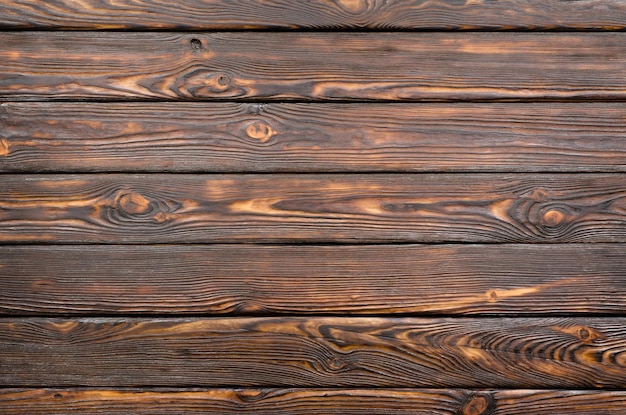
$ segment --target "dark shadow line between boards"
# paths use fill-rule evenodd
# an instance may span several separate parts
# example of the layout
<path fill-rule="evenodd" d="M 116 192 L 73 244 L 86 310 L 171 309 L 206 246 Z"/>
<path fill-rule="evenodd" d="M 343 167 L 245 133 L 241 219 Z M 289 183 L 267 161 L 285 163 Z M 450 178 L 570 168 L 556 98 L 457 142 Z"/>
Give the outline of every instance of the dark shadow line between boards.
<path fill-rule="evenodd" d="M 626 32 L 626 24 L 622 24 L 615 27 L 604 28 L 597 25 L 586 27 L 565 26 L 561 27 L 539 26 L 520 26 L 514 27 L 498 26 L 472 27 L 468 28 L 449 26 L 451 27 L 418 27 L 414 28 L 406 27 L 391 28 L 381 27 L 352 27 L 332 26 L 315 28 L 303 27 L 292 28 L 288 27 L 265 27 L 239 28 L 229 27 L 221 28 L 217 26 L 212 28 L 198 26 L 194 27 L 188 26 L 161 28 L 142 26 L 119 28 L 102 28 L 79 26 L 0 26 L 0 33 L 5 32 L 11 33 L 18 32 L 66 32 L 143 33 L 240 33 L 244 32 L 251 33 L 351 33 L 361 34 L 374 33 L 405 33 L 409 34 L 424 33 L 522 33 L 526 34 L 535 33 L 616 33 Z"/>

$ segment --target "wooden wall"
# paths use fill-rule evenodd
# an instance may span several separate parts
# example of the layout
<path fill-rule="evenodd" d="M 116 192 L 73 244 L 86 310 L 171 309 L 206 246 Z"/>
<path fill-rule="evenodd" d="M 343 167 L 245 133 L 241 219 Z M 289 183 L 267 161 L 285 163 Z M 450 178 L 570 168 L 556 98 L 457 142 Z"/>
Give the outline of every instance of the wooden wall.
<path fill-rule="evenodd" d="M 0 0 L 0 414 L 132 413 L 137 414 L 318 414 L 609 415 L 626 413 L 626 4 L 621 0 L 249 0 Z"/>

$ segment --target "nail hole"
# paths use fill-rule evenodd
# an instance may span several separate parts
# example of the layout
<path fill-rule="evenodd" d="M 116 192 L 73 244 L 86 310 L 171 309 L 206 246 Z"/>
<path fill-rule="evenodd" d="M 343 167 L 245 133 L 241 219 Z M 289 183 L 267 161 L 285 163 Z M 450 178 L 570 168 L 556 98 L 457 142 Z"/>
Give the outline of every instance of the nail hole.
<path fill-rule="evenodd" d="M 195 38 L 194 38 L 190 40 L 191 48 L 194 51 L 199 51 L 201 48 L 202 50 L 202 43 L 199 39 Z"/>
<path fill-rule="evenodd" d="M 58 393 L 56 393 L 55 395 L 54 393 L 54 398 L 57 399 L 63 398 L 62 397 L 62 395 Z"/>

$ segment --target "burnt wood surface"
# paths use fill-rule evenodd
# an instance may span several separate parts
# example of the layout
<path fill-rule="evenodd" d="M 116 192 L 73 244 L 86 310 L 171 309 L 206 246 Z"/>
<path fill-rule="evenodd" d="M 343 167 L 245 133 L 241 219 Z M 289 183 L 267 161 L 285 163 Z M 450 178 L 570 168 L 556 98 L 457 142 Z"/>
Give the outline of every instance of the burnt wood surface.
<path fill-rule="evenodd" d="M 297 414 L 613 415 L 626 413 L 626 1 L 620 0 L 321 0 L 299 1 L 275 0 L 0 0 L 0 414 L 136 413 Z"/>
<path fill-rule="evenodd" d="M 553 172 L 626 171 L 626 108 L 623 103 L 407 104 L 324 104 L 192 103 L 32 103 L 0 103 L 0 172 L 108 172 L 112 171 L 171 172 L 364 172 L 388 171 L 403 172 L 487 171 L 498 172 Z"/>
<path fill-rule="evenodd" d="M 0 193 L 0 242 L 120 243 L 313 242 L 512 242 L 539 243 L 572 242 L 626 242 L 626 176 L 622 174 L 499 175 L 495 174 L 458 175 L 450 174 L 426 175 L 380 174 L 376 175 L 135 175 L 102 174 L 98 175 L 5 175 Z"/>
<path fill-rule="evenodd" d="M 626 5 L 621 0 L 586 0 L 580 1 L 534 0 L 465 1 L 449 0 L 313 0 L 300 1 L 280 0 L 187 0 L 183 2 L 172 0 L 149 1 L 145 0 L 114 0 L 97 1 L 49 0 L 42 2 L 35 0 L 0 0 L 0 28 L 23 29 L 27 28 L 56 29 L 178 29 L 235 30 L 250 29 L 369 29 L 392 30 L 441 29 L 576 29 L 615 30 L 626 28 Z"/>
<path fill-rule="evenodd" d="M 422 245 L 294 246 L 232 245 L 98 246 L 0 246 L 0 314 L 11 315 L 77 314 L 81 315 L 122 314 L 222 314 L 245 315 L 300 314 L 487 314 L 532 315 L 540 313 L 553 315 L 593 313 L 621 315 L 626 308 L 625 281 L 626 257 L 623 246 L 614 244 L 530 245 Z"/>
<path fill-rule="evenodd" d="M 497 384 L 502 388 L 626 388 L 626 321 L 622 318 L 544 318 L 450 319 L 349 317 L 285 317 L 281 318 L 222 318 L 218 319 L 176 318 L 131 319 L 127 318 L 21 319 L 0 321 L 0 348 L 3 357 L 0 383 L 9 386 L 178 386 L 413 387 L 450 387 L 487 388 Z"/>
<path fill-rule="evenodd" d="M 0 389 L 0 409 L 5 415 L 22 414 L 99 414 L 119 411 L 136 414 L 207 414 L 229 415 L 233 414 L 290 415 L 339 413 L 349 415 L 365 414 L 374 415 L 387 415 L 391 413 L 398 415 L 512 415 L 516 414 L 539 415 L 567 414 L 576 415 L 622 415 L 626 399 L 626 393 L 621 391 L 506 390 L 426 389 L 294 389 L 224 389 L 104 389 Z"/>
<path fill-rule="evenodd" d="M 278 32 L 226 32 L 210 33 L 130 32 L 78 32 L 1 32 L 0 37 L 0 100 L 165 100 L 363 100 L 370 101 L 582 99 L 609 100 L 626 98 L 626 33 L 424 33 L 361 33 L 339 32 L 305 33 Z"/>

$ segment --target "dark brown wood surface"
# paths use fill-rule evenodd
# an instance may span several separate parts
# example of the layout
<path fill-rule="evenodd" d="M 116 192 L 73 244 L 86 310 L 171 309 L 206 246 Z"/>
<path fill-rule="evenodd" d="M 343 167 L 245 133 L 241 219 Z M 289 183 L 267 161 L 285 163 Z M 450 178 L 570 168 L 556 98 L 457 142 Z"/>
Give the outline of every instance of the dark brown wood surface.
<path fill-rule="evenodd" d="M 450 242 L 626 242 L 626 178 L 623 174 L 499 175 L 488 174 L 460 175 L 395 174 L 363 175 L 102 175 L 4 175 L 0 196 L 0 240 L 4 242 L 89 243 L 291 242 L 295 241 L 334 242 Z"/>
<path fill-rule="evenodd" d="M 357 28 L 390 29 L 595 29 L 613 30 L 625 28 L 626 6 L 621 0 L 594 0 L 574 1 L 540 0 L 461 1 L 449 0 L 318 0 L 295 1 L 283 0 L 187 0 L 183 2 L 171 0 L 152 1 L 142 0 L 110 0 L 100 1 L 48 0 L 44 2 L 36 0 L 1 0 L 0 5 L 0 28 L 70 28 L 93 29 L 223 29 L 346 29 Z"/>
<path fill-rule="evenodd" d="M 128 318 L 18 319 L 0 321 L 1 384 L 8 386 L 42 387 L 61 386 L 191 386 L 386 387 L 449 387 L 486 388 L 497 385 L 501 388 L 626 388 L 626 320 L 622 318 L 508 318 L 461 319 L 309 317 L 286 317 L 282 318 L 221 318 L 217 319 L 175 318 L 132 319 Z"/>
<path fill-rule="evenodd" d="M 105 172 L 109 171 L 176 172 L 274 172 L 471 171 L 529 172 L 626 171 L 626 108 L 623 103 L 441 104 L 368 104 L 145 103 L 33 103 L 0 103 L 0 172 Z"/>
<path fill-rule="evenodd" d="M 436 246 L 414 245 L 304 246 L 221 245 L 203 246 L 0 246 L 0 315 L 31 315 L 78 314 L 82 315 L 202 313 L 248 315 L 295 314 L 392 314 L 403 313 L 442 314 L 506 314 L 510 315 L 596 313 L 621 315 L 626 308 L 626 257 L 623 246 L 611 244 L 574 245 L 450 245 Z"/>
<path fill-rule="evenodd" d="M 169 413 L 514 415 L 613 415 L 626 413 L 626 4 L 625 0 L 153 0 L 0 0 L 0 414 Z"/>
<path fill-rule="evenodd" d="M 0 36 L 0 100 L 130 100 L 174 99 L 179 100 L 247 99 L 262 100 L 361 100 L 373 101 L 580 99 L 610 100 L 626 98 L 626 33 L 367 33 L 333 32 L 320 33 L 260 32 L 200 33 L 136 32 L 74 32 L 2 32 Z"/>
<path fill-rule="evenodd" d="M 308 414 L 385 415 L 392 413 L 398 415 L 512 415 L 516 414 L 539 415 L 567 414 L 574 415 L 622 415 L 626 401 L 626 393 L 621 391 L 501 390 L 423 389 L 267 389 L 188 389 L 172 390 L 154 389 L 0 389 L 0 409 L 4 415 L 23 414 L 96 414 L 118 412 L 137 414 L 216 414 L 297 415 Z"/>

